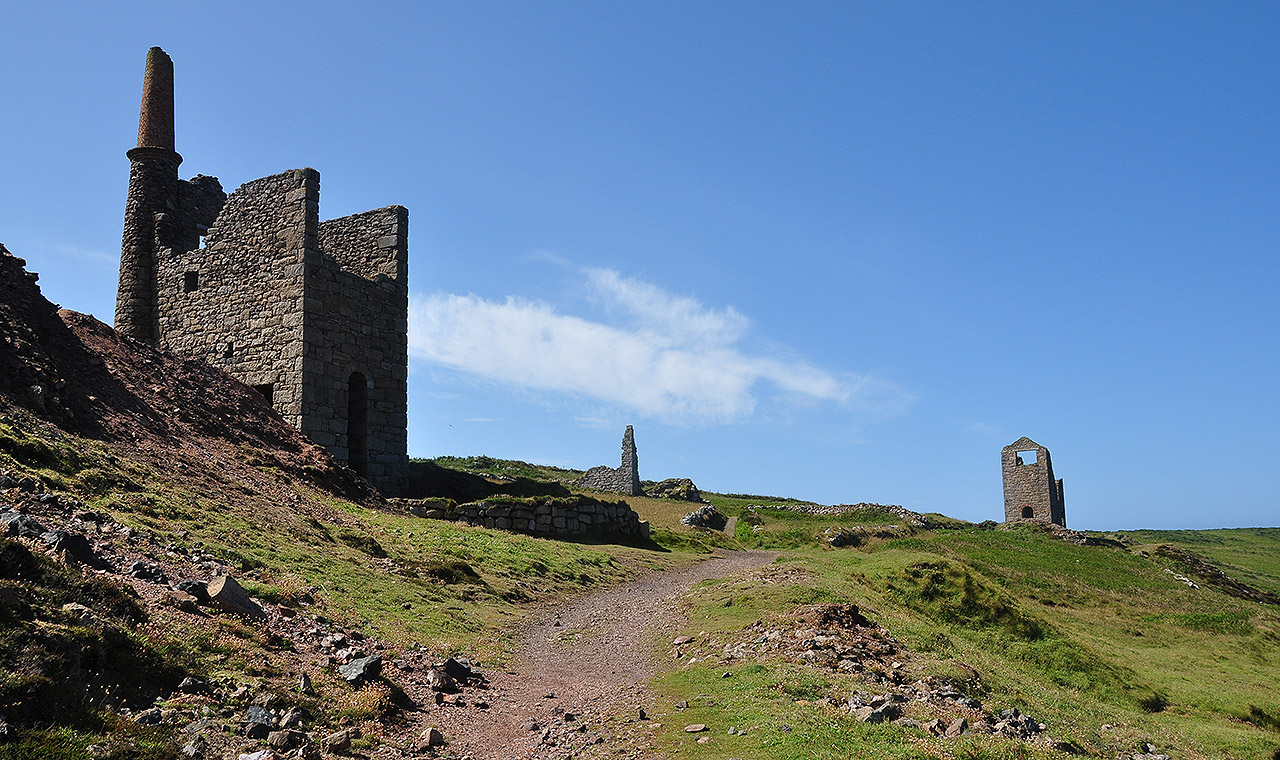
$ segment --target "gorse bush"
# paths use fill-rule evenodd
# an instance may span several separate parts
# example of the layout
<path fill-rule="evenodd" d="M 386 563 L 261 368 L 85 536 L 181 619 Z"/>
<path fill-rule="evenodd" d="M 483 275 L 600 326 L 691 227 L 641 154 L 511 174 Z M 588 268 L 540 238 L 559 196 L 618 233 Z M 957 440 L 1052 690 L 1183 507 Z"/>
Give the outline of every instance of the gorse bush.
<path fill-rule="evenodd" d="M 899 582 L 890 584 L 888 588 L 898 594 L 907 605 L 939 621 L 971 628 L 998 627 L 1018 639 L 1033 641 L 1041 639 L 1046 633 L 1045 625 L 1034 617 L 1022 611 L 1015 601 L 1001 590 L 967 567 L 945 560 L 915 563 L 905 568 Z"/>

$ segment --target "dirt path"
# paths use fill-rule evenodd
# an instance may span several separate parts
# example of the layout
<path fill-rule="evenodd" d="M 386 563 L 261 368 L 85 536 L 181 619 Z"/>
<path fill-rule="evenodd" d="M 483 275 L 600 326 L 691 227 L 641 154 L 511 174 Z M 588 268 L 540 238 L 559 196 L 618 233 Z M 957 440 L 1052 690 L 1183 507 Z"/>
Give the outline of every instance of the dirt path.
<path fill-rule="evenodd" d="M 679 601 L 692 586 L 703 580 L 724 577 L 771 562 L 777 555 L 764 552 L 729 552 L 683 569 L 661 572 L 573 601 L 531 626 L 520 641 L 515 671 L 489 674 L 489 689 L 463 695 L 473 703 L 463 707 L 444 705 L 428 710 L 422 725 L 437 725 L 450 741 L 442 755 L 479 760 L 529 758 L 548 760 L 582 756 L 583 751 L 594 746 L 618 756 L 647 757 L 648 723 L 633 720 L 641 706 L 652 710 L 644 683 L 655 674 L 655 664 L 646 644 L 651 635 L 673 633 L 684 620 Z M 476 699 L 489 703 L 487 709 L 476 709 Z"/>

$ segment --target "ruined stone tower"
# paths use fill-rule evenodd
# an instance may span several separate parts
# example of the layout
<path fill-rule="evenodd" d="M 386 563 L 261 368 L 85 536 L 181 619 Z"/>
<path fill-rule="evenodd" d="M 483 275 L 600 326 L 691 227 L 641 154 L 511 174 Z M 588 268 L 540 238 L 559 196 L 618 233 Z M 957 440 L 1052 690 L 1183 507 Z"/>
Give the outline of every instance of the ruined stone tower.
<path fill-rule="evenodd" d="M 1002 471 L 1006 522 L 1028 519 L 1066 527 L 1063 491 L 1063 480 L 1055 479 L 1048 449 L 1025 436 L 1002 449 Z"/>
<path fill-rule="evenodd" d="M 638 462 L 632 426 L 627 425 L 622 442 L 622 451 L 620 467 L 596 466 L 587 471 L 575 484 L 580 487 L 626 494 L 635 496 L 643 495 L 638 470 Z"/>
<path fill-rule="evenodd" d="M 131 168 L 123 237 L 115 327 L 124 335 L 215 365 L 259 391 L 283 418 L 390 494 L 400 491 L 407 464 L 407 209 L 395 205 L 320 223 L 318 171 L 300 168 L 249 182 L 227 197 L 216 178 L 198 176 L 186 181 L 178 180 L 179 154 L 175 151 L 172 60 L 157 46 L 148 51 L 137 147 L 128 152 Z"/>

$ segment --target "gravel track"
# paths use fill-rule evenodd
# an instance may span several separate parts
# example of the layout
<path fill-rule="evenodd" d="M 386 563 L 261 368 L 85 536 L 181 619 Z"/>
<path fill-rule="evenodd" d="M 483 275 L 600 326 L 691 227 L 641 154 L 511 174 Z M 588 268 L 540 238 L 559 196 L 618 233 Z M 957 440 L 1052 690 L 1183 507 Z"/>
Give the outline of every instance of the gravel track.
<path fill-rule="evenodd" d="M 652 636 L 673 633 L 685 620 L 680 601 L 691 587 L 704 580 L 725 577 L 772 562 L 777 554 L 752 551 L 724 553 L 685 568 L 652 573 L 629 583 L 583 597 L 555 609 L 527 629 L 517 649 L 514 670 L 489 674 L 489 689 L 482 693 L 491 707 L 484 710 L 439 708 L 428 713 L 431 723 L 442 729 L 449 740 L 448 753 L 460 758 L 557 760 L 593 754 L 593 750 L 634 758 L 659 757 L 648 750 L 648 723 L 631 720 L 641 707 L 653 708 L 645 683 L 658 672 L 647 643 Z"/>

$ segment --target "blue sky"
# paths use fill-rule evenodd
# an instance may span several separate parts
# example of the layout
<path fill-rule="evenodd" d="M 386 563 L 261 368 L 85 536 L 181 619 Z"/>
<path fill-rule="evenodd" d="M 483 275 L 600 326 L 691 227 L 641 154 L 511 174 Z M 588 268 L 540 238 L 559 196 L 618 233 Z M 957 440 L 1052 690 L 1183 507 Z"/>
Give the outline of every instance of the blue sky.
<path fill-rule="evenodd" d="M 1068 525 L 1087 529 L 1277 525 L 1280 411 L 1276 393 L 1280 214 L 1280 45 L 1280 7 L 1272 3 L 427 3 L 357 6 L 348 3 L 84 4 L 54 2 L 7 7 L 0 150 L 0 240 L 29 263 L 51 300 L 111 322 L 125 191 L 146 49 L 159 44 L 175 59 L 177 137 L 182 176 L 215 174 L 227 190 L 260 176 L 307 165 L 320 169 L 322 219 L 396 203 L 410 208 L 411 308 L 410 453 L 486 454 L 583 468 L 616 461 L 623 426 L 634 424 L 643 478 L 688 477 L 709 490 L 788 495 L 828 502 L 880 501 L 977 520 L 1001 518 L 999 448 L 1025 434 L 1049 447 L 1065 485 Z"/>

